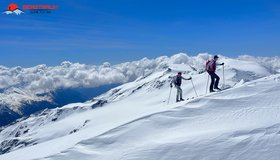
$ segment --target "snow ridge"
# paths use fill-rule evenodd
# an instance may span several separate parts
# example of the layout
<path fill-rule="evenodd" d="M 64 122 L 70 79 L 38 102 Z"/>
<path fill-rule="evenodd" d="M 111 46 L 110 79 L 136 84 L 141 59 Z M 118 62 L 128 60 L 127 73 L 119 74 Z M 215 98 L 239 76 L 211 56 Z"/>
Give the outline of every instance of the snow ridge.
<path fill-rule="evenodd" d="M 49 109 L 26 118 L 21 119 L 16 123 L 1 129 L 0 134 L 1 154 L 0 159 L 21 159 L 25 160 L 38 159 L 56 160 L 73 159 L 79 158 L 84 159 L 144 159 L 181 159 L 245 159 L 250 159 L 250 154 L 257 152 L 260 160 L 265 158 L 276 159 L 277 147 L 271 146 L 279 146 L 279 110 L 279 100 L 280 74 L 272 74 L 278 71 L 277 65 L 266 66 L 254 60 L 238 59 L 233 59 L 221 56 L 221 61 L 225 62 L 225 71 L 226 85 L 232 88 L 219 93 L 205 94 L 207 75 L 203 70 L 203 62 L 211 56 L 207 54 L 201 54 L 192 58 L 184 54 L 178 54 L 171 57 L 161 57 L 156 59 L 160 65 L 151 67 L 149 71 L 130 82 L 112 89 L 106 93 L 84 103 L 69 104 L 61 108 Z M 185 71 L 184 77 L 192 76 L 200 98 L 179 103 L 175 103 L 175 90 L 172 91 L 170 105 L 165 104 L 170 90 L 169 84 L 171 77 L 175 75 L 177 71 Z M 184 81 L 182 88 L 184 92 L 183 97 L 195 97 L 190 81 Z M 262 152 L 261 147 L 263 143 L 268 153 Z M 223 73 L 220 66 L 217 71 L 218 76 Z M 275 143 L 264 143 L 270 139 Z M 221 152 L 223 146 L 229 149 Z M 68 69 L 73 64 L 67 63 Z M 245 155 L 242 150 L 249 150 Z M 251 148 L 252 143 L 257 144 Z M 144 58 L 143 61 L 151 61 Z"/>

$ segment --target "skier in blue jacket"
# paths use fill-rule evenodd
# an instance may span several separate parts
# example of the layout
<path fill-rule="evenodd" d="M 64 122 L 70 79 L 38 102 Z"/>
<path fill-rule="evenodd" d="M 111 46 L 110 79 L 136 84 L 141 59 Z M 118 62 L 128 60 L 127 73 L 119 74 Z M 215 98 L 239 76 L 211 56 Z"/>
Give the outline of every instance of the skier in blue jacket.
<path fill-rule="evenodd" d="M 173 87 L 172 83 L 173 84 L 174 84 L 177 90 L 176 102 L 184 101 L 184 99 L 182 97 L 182 91 L 181 87 L 182 79 L 185 80 L 190 80 L 193 78 L 189 77 L 191 78 L 186 78 L 182 77 L 182 72 L 178 72 L 178 74 L 174 77 L 173 78 L 170 84 L 170 87 Z"/>

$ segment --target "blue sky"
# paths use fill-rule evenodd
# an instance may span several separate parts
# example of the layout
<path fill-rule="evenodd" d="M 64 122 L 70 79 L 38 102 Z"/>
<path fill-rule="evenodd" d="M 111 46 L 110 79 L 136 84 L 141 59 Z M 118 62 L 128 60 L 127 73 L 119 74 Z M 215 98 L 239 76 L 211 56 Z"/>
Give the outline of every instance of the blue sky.
<path fill-rule="evenodd" d="M 275 56 L 280 55 L 280 2 L 268 0 L 165 0 L 158 1 L 148 0 L 64 0 L 6 0 L 0 2 L 1 12 L 6 10 L 9 3 L 17 3 L 20 7 L 24 4 L 57 4 L 60 8 L 51 14 L 31 14 L 27 11 L 21 16 L 0 14 L 0 65 L 11 66 L 33 66 L 37 64 L 57 65 L 66 60 L 89 64 L 100 64 L 108 60 L 112 64 L 139 59 L 145 57 L 152 58 L 163 55 L 172 55 L 179 52 L 185 52 L 191 55 L 195 55 L 200 52 L 208 52 L 212 54 L 222 54 L 226 56 L 233 57 L 243 54 L 248 54 L 258 56 Z"/>

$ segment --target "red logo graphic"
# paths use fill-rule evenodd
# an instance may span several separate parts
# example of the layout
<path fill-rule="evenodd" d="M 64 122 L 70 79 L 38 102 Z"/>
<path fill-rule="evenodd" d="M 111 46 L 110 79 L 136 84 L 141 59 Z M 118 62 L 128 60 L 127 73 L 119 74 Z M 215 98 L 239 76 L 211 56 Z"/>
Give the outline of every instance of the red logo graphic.
<path fill-rule="evenodd" d="M 19 15 L 23 13 L 25 13 L 20 9 L 19 8 L 17 4 L 10 4 L 8 7 L 7 11 L 3 12 L 5 14 L 9 14 L 7 15 L 12 14 L 14 14 Z"/>

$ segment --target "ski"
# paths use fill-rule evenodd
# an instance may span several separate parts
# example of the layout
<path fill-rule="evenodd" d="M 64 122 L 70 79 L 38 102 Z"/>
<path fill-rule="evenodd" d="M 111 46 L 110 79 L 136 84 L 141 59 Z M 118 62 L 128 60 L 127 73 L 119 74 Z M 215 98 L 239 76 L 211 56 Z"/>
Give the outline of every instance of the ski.
<path fill-rule="evenodd" d="M 191 100 L 195 98 L 196 97 L 191 97 L 189 98 L 185 99 L 187 100 Z"/>

